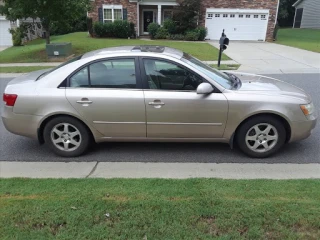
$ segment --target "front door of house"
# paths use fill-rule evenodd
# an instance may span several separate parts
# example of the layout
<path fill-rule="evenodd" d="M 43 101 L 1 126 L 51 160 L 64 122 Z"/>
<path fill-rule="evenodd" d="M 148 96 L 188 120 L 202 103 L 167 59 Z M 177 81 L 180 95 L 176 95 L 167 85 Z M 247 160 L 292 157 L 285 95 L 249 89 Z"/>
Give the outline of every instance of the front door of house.
<path fill-rule="evenodd" d="M 149 24 L 153 22 L 154 16 L 154 12 L 152 11 L 144 11 L 144 22 L 143 20 L 144 26 L 144 32 L 148 32 L 148 28 Z"/>

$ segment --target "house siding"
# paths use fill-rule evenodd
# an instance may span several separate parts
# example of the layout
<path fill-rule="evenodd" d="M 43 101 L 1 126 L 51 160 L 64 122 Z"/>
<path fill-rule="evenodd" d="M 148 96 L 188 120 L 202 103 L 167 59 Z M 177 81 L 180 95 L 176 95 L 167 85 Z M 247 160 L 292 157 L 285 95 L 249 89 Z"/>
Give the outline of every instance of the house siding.
<path fill-rule="evenodd" d="M 278 4 L 279 0 L 227 0 L 201 0 L 201 10 L 199 22 L 199 25 L 205 26 L 206 12 L 206 8 L 224 8 L 247 9 L 269 9 L 269 18 L 266 39 L 272 41 L 273 39 L 273 34 L 275 26 L 277 13 Z M 128 21 L 133 22 L 137 27 L 137 3 L 129 2 L 129 0 L 95 0 L 92 4 L 94 9 L 87 15 L 92 18 L 94 22 L 99 21 L 98 16 L 98 9 L 102 7 L 104 3 L 105 4 L 119 4 L 123 6 L 123 8 L 127 8 L 128 12 Z M 163 2 L 159 0 L 155 2 Z M 141 13 L 141 5 L 140 7 L 140 15 Z M 319 1 L 315 0 L 313 1 Z"/>
<path fill-rule="evenodd" d="M 319 0 L 304 0 L 296 6 L 296 9 L 302 8 L 304 9 L 303 12 L 301 24 L 300 28 L 307 28 L 320 29 L 320 4 Z"/>

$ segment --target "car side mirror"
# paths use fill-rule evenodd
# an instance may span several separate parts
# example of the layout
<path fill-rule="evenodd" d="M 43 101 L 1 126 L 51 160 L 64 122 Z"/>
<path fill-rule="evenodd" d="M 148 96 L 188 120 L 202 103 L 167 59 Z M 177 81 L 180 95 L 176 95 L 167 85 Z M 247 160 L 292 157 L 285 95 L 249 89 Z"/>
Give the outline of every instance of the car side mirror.
<path fill-rule="evenodd" d="M 202 83 L 198 86 L 197 90 L 197 94 L 211 94 L 214 90 L 214 88 L 208 83 Z"/>

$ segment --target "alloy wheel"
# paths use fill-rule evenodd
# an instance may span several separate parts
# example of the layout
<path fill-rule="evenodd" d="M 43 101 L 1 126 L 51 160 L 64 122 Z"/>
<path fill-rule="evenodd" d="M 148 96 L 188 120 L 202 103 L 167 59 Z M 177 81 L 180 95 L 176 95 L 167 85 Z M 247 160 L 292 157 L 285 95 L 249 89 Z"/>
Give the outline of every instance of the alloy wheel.
<path fill-rule="evenodd" d="M 51 140 L 55 147 L 63 151 L 69 152 L 75 150 L 80 146 L 82 139 L 80 131 L 73 125 L 69 123 L 60 123 L 53 127 L 53 128 L 51 132 Z"/>

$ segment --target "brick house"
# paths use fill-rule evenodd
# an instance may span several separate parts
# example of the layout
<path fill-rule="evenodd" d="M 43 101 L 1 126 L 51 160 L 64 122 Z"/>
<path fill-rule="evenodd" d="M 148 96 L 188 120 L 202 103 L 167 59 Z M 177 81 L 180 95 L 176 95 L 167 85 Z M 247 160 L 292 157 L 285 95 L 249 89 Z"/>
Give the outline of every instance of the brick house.
<path fill-rule="evenodd" d="M 201 10 L 198 23 L 200 26 L 204 26 L 208 28 L 208 39 L 217 40 L 221 35 L 222 29 L 224 29 L 228 37 L 232 40 L 245 40 L 264 41 L 273 39 L 273 33 L 276 21 L 279 4 L 279 0 L 201 0 Z M 127 20 L 134 23 L 136 27 L 137 36 L 148 35 L 147 26 L 152 22 L 156 22 L 161 25 L 165 20 L 172 17 L 173 13 L 176 9 L 177 4 L 176 0 L 92 0 L 93 10 L 87 14 L 92 18 L 94 22 L 111 22 L 115 20 Z"/>

